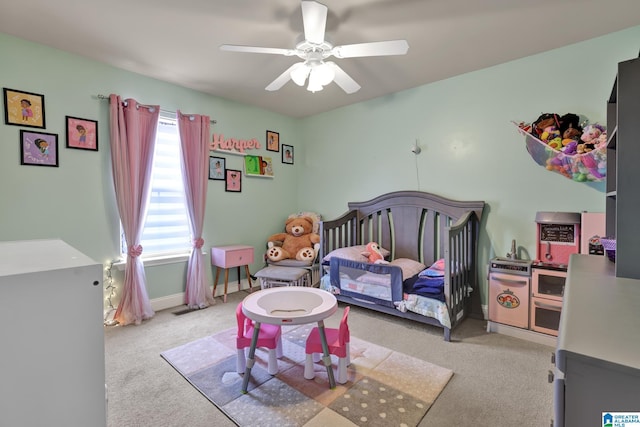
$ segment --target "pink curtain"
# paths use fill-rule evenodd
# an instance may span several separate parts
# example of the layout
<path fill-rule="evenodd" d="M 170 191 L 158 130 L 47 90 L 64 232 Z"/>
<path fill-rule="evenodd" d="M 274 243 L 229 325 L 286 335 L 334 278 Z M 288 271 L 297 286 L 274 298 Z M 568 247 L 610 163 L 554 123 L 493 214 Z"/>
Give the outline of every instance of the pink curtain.
<path fill-rule="evenodd" d="M 204 308 L 214 303 L 213 297 L 208 290 L 204 262 L 201 249 L 204 243 L 202 236 L 206 202 L 209 162 L 209 142 L 210 120 L 208 116 L 196 115 L 184 115 L 178 110 L 178 126 L 181 144 L 181 150 L 182 172 L 185 189 L 186 202 L 193 245 L 188 264 L 187 271 L 185 297 L 185 304 L 192 309 Z"/>
<path fill-rule="evenodd" d="M 143 263 L 140 257 L 143 250 L 140 241 L 147 209 L 147 203 L 151 184 L 150 180 L 158 119 L 160 111 L 158 106 L 143 106 L 131 98 L 123 102 L 119 96 L 112 94 L 110 98 L 110 142 L 112 165 L 112 172 L 115 190 L 116 200 L 127 246 L 127 256 L 121 300 L 113 318 L 123 325 L 134 323 L 139 324 L 144 320 L 150 318 L 155 314 L 151 307 L 146 289 L 146 280 Z"/>

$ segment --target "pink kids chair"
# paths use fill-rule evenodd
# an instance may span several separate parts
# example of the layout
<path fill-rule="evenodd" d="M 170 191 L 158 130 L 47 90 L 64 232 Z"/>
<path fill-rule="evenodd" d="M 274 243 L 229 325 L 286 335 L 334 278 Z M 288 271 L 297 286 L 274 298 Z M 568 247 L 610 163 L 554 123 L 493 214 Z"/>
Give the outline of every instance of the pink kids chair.
<path fill-rule="evenodd" d="M 261 347 L 269 349 L 268 356 L 268 374 L 275 375 L 278 371 L 277 359 L 281 358 L 283 354 L 282 351 L 281 328 L 279 325 L 274 325 L 261 323 L 256 348 Z M 237 336 L 237 360 L 236 365 L 238 374 L 242 374 L 245 372 L 246 362 L 245 348 L 250 347 L 254 329 L 253 321 L 245 316 L 242 310 L 242 303 L 239 303 L 236 310 L 237 323 L 238 327 Z"/>
<path fill-rule="evenodd" d="M 348 305 L 344 310 L 342 318 L 338 329 L 334 328 L 325 328 L 325 333 L 330 354 L 338 357 L 338 365 L 337 382 L 343 384 L 347 382 L 347 368 L 350 364 L 350 349 L 349 345 L 350 339 L 350 335 L 347 321 L 350 308 Z M 305 379 L 313 379 L 315 376 L 313 362 L 320 362 L 323 351 L 318 327 L 314 327 L 307 338 L 305 351 L 306 355 L 304 374 Z"/>

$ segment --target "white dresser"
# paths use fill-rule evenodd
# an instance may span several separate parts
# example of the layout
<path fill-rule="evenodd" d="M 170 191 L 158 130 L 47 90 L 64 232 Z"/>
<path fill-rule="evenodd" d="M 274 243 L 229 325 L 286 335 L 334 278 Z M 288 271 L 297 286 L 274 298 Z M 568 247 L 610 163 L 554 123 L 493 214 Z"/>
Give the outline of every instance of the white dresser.
<path fill-rule="evenodd" d="M 601 414 L 609 412 L 640 412 L 640 280 L 615 277 L 615 265 L 604 256 L 588 255 L 571 255 L 566 285 L 557 346 L 554 405 L 555 409 L 554 427 L 583 427 L 604 425 Z"/>
<path fill-rule="evenodd" d="M 32 240 L 26 241 L 0 242 L 0 426 L 39 427 L 43 426 L 64 427 L 106 426 L 105 375 L 103 312 L 102 266 L 61 240 Z"/>

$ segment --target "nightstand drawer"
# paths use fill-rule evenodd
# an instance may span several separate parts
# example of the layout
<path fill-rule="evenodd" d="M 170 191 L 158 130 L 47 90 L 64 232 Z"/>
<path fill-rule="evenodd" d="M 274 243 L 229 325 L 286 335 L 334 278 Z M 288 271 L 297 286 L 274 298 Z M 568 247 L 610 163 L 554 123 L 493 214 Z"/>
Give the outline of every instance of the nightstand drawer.
<path fill-rule="evenodd" d="M 211 259 L 212 265 L 223 268 L 228 268 L 252 264 L 254 260 L 254 247 L 243 245 L 232 245 L 228 246 L 211 247 Z"/>

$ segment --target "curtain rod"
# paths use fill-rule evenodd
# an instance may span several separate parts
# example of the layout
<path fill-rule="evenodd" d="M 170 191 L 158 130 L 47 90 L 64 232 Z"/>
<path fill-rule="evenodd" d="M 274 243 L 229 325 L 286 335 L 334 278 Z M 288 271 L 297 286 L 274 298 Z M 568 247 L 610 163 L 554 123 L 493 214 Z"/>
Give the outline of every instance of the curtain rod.
<path fill-rule="evenodd" d="M 98 99 L 103 100 L 108 100 L 111 98 L 110 97 L 106 95 L 98 94 L 97 97 Z M 160 108 L 160 112 L 166 113 L 169 114 L 174 114 L 175 112 L 167 110 L 161 109 Z M 210 121 L 212 124 L 216 124 L 217 122 L 216 120 L 210 119 Z M 147 108 L 152 106 L 145 105 L 143 104 L 139 104 L 140 106 L 147 107 Z"/>

